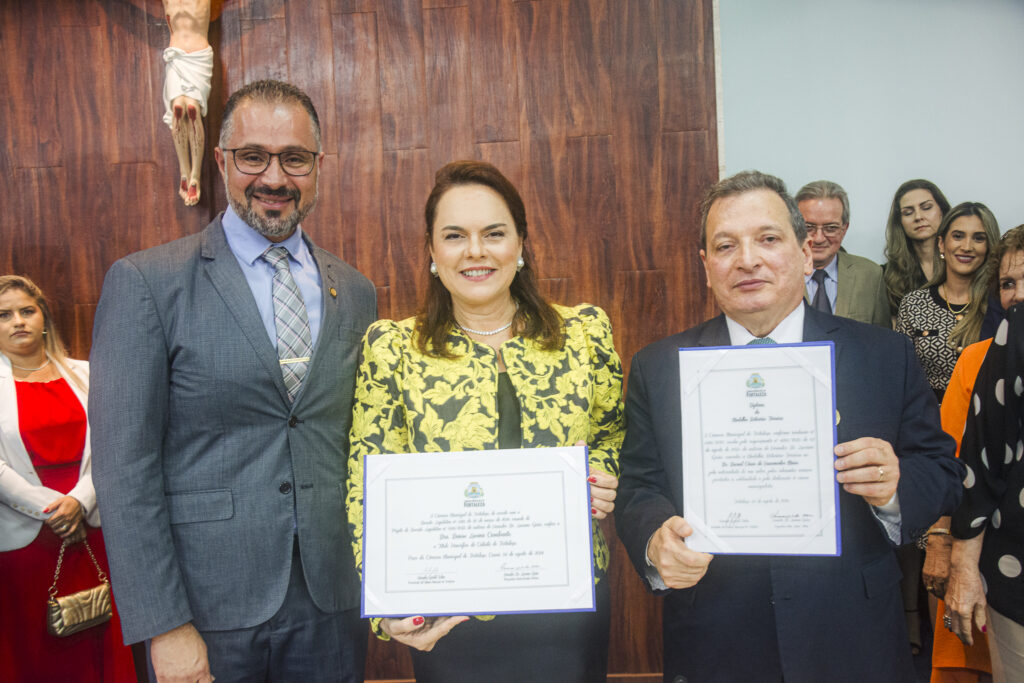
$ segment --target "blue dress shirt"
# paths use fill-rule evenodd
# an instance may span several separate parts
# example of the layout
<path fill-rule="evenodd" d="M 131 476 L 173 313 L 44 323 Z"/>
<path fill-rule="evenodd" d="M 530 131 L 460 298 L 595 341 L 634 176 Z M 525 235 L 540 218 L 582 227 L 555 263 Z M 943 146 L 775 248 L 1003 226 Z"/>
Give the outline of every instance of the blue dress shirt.
<path fill-rule="evenodd" d="M 221 219 L 228 246 L 235 256 L 251 290 L 270 341 L 275 348 L 277 339 L 273 308 L 272 287 L 274 267 L 260 257 L 273 243 L 246 224 L 229 205 Z M 315 348 L 322 316 L 322 280 L 316 263 L 302 237 L 302 230 L 300 225 L 285 241 L 276 244 L 284 247 L 289 255 L 289 268 L 305 302 L 313 347 Z"/>
<path fill-rule="evenodd" d="M 826 275 L 824 283 L 826 293 L 830 306 L 831 312 L 835 312 L 836 301 L 838 290 L 838 262 L 839 254 L 837 253 L 830 262 L 823 269 Z M 811 275 L 805 275 L 805 283 L 808 302 L 812 302 L 817 291 L 818 285 L 813 279 L 813 270 Z"/>

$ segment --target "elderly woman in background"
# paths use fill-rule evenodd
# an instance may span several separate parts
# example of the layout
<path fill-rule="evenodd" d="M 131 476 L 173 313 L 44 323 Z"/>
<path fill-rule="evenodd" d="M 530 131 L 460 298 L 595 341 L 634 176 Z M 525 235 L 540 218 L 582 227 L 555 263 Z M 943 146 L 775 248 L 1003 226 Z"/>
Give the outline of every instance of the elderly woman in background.
<path fill-rule="evenodd" d="M 902 299 L 908 292 L 921 288 L 933 278 L 938 260 L 935 239 L 941 221 L 950 208 L 950 204 L 936 185 L 928 180 L 917 179 L 904 182 L 895 193 L 886 227 L 886 244 L 884 252 L 887 262 L 883 267 L 885 281 L 889 296 L 891 315 L 896 316 Z"/>
<path fill-rule="evenodd" d="M 951 683 L 983 680 L 991 671 L 987 646 L 982 634 L 974 633 L 976 641 L 971 647 L 964 644 L 936 622 L 933 656 L 932 683 Z M 992 342 L 991 337 L 971 345 L 964 349 L 954 369 L 941 406 L 943 429 L 957 441 L 959 454 L 960 441 L 966 426 L 971 398 L 978 372 Z M 998 264 L 998 272 L 992 273 L 991 288 L 1004 310 L 1024 301 L 1024 224 L 1007 231 L 995 249 L 992 265 Z M 938 598 L 937 614 L 945 613 L 945 606 L 941 599 L 945 596 L 950 567 L 951 537 L 949 533 L 950 517 L 943 517 L 933 524 L 927 535 L 927 555 L 923 570 L 924 587 Z"/>
<path fill-rule="evenodd" d="M 965 347 L 978 341 L 988 305 L 988 265 L 999 240 L 999 229 L 995 217 L 985 205 L 977 202 L 964 202 L 949 211 L 940 224 L 937 242 L 941 267 L 933 276 L 928 286 L 909 293 L 901 301 L 895 329 L 911 338 L 918 358 L 940 403 L 958 357 Z"/>
<path fill-rule="evenodd" d="M 91 463 L 85 407 L 88 384 L 88 363 L 67 358 L 46 300 L 37 286 L 24 276 L 0 276 L 0 552 L 0 586 L 4 586 L 0 621 L 0 681 L 136 681 L 131 651 L 122 645 L 116 613 L 112 621 L 60 639 L 46 631 L 46 604 L 62 544 L 66 544 L 57 589 L 62 596 L 99 585 L 97 570 L 82 540 L 87 540 L 104 573 L 108 571 L 91 476 Z"/>
<path fill-rule="evenodd" d="M 516 188 L 490 163 L 460 160 L 440 169 L 425 208 L 427 249 L 429 260 L 428 288 L 418 315 L 402 321 L 380 320 L 366 332 L 355 393 L 351 445 L 348 505 L 357 561 L 361 563 L 363 461 L 374 454 L 564 446 L 586 443 L 589 448 L 597 612 L 509 616 L 468 620 L 464 617 L 386 619 L 372 622 L 378 635 L 414 646 L 413 663 L 417 681 L 605 681 L 609 622 L 608 549 L 596 520 L 612 512 L 617 484 L 619 450 L 623 436 L 622 371 L 606 313 L 586 303 L 571 308 L 547 303 L 541 295 L 528 242 L 525 208 Z"/>
<path fill-rule="evenodd" d="M 972 401 L 973 407 L 964 433 L 961 456 L 967 466 L 963 503 L 953 515 L 951 529 L 954 538 L 944 614 L 945 626 L 967 644 L 973 643 L 978 631 L 987 632 L 993 678 L 997 683 L 1024 680 L 1024 505 L 1024 469 L 1022 437 L 1024 369 L 1024 307 L 1017 305 L 1008 311 L 979 370 Z"/>

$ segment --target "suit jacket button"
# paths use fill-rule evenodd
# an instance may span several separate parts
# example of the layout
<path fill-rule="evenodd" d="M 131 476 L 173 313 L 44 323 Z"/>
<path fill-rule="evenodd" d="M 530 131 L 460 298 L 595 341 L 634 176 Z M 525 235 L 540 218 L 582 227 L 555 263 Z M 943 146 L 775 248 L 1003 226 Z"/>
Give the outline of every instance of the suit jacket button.
<path fill-rule="evenodd" d="M 279 490 L 282 494 L 288 494 L 292 489 L 291 483 L 286 481 L 280 485 Z"/>
<path fill-rule="evenodd" d="M 299 422 L 298 418 L 295 415 L 291 416 L 288 422 L 289 427 L 290 427 L 294 428 Z"/>

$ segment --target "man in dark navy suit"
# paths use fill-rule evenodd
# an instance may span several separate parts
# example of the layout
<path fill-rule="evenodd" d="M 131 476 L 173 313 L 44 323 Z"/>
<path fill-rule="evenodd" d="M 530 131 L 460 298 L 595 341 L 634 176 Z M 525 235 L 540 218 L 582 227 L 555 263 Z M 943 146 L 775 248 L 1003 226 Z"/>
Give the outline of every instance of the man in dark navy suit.
<path fill-rule="evenodd" d="M 623 448 L 617 527 L 638 572 L 652 590 L 664 594 L 664 681 L 698 683 L 713 681 L 859 682 L 914 681 L 914 672 L 906 637 L 895 547 L 913 540 L 960 501 L 962 467 L 953 456 L 954 442 L 941 431 L 937 405 L 907 340 L 892 331 L 815 311 L 803 303 L 804 277 L 813 267 L 804 220 L 781 180 L 758 172 L 745 172 L 719 182 L 707 194 L 701 208 L 701 256 L 709 285 L 724 315 L 643 348 L 632 360 L 627 397 L 628 430 Z M 686 547 L 691 528 L 683 516 L 681 428 L 678 352 L 679 347 L 741 345 L 754 341 L 774 343 L 832 340 L 836 349 L 837 444 L 835 466 L 840 502 L 842 555 L 837 557 L 708 555 Z"/>

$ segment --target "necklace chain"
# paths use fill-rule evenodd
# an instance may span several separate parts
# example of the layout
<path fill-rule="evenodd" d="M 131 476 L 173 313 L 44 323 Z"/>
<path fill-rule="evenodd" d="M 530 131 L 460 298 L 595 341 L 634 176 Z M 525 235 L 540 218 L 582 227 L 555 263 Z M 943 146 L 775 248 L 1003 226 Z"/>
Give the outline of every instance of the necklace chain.
<path fill-rule="evenodd" d="M 50 364 L 50 360 L 48 357 L 43 364 L 37 367 L 33 368 L 25 367 L 14 364 L 12 361 L 11 366 L 23 371 L 34 372 L 42 369 L 46 367 Z"/>
<path fill-rule="evenodd" d="M 950 313 L 954 315 L 958 321 L 963 317 L 964 312 L 971 302 L 969 301 L 963 304 L 958 304 L 959 308 L 954 309 L 947 296 L 942 296 Z M 946 292 L 948 296 L 948 289 Z"/>

